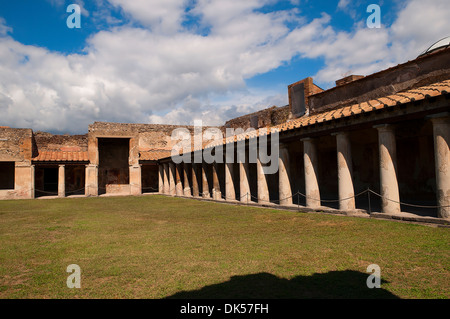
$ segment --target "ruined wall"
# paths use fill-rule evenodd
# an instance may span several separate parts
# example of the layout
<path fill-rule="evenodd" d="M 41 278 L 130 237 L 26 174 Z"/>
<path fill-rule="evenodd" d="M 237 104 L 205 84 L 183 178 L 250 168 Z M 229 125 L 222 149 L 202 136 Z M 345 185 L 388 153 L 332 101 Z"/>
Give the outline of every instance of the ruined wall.
<path fill-rule="evenodd" d="M 309 101 L 309 106 L 311 114 L 317 113 L 343 106 L 360 103 L 374 99 L 388 96 L 395 93 L 423 86 L 448 79 L 450 79 L 450 48 L 438 52 L 427 55 L 417 59 L 397 66 L 365 77 L 356 81 L 344 85 L 338 86 L 323 92 L 310 96 Z"/>
<path fill-rule="evenodd" d="M 87 151 L 88 147 L 88 135 L 55 135 L 50 133 L 38 131 L 34 133 L 34 137 L 36 145 L 38 151 L 48 150 L 59 151 Z"/>
<path fill-rule="evenodd" d="M 256 129 L 258 128 L 275 126 L 276 125 L 286 122 L 288 118 L 289 114 L 289 106 L 280 107 L 272 106 L 272 107 L 256 112 L 232 119 L 227 121 L 221 128 L 225 135 L 226 128 L 241 128 L 245 130 L 252 127 Z"/>
<path fill-rule="evenodd" d="M 0 174 L 14 178 L 14 185 L 13 189 L 8 189 L 0 190 L 0 199 L 32 198 L 34 195 L 34 170 L 31 164 L 31 160 L 33 153 L 33 134 L 31 129 L 18 129 L 2 127 L 0 130 L 0 162 L 7 162 L 11 163 L 10 165 L 2 166 L 2 168 L 6 172 L 0 172 Z M 14 172 L 11 172 L 12 162 L 14 165 Z M 7 185 L 12 185 L 10 180 Z"/>
<path fill-rule="evenodd" d="M 31 129 L 0 128 L 0 161 L 19 162 L 30 165 L 31 161 L 33 147 L 32 138 L 33 134 Z"/>

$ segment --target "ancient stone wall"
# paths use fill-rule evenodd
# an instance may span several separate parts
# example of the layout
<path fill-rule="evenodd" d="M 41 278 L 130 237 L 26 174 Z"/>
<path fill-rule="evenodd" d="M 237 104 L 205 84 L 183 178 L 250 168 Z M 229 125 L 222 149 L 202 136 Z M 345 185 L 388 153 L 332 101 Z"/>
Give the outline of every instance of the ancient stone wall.
<path fill-rule="evenodd" d="M 0 128 L 0 161 L 17 162 L 22 162 L 30 164 L 32 156 L 32 152 L 33 148 L 32 138 L 33 134 L 31 129 Z"/>
<path fill-rule="evenodd" d="M 288 118 L 289 114 L 289 106 L 278 107 L 273 105 L 272 107 L 256 112 L 232 119 L 227 121 L 222 128 L 225 134 L 226 128 L 241 128 L 245 130 L 252 127 L 256 129 L 258 128 L 275 126 L 276 125 L 286 122 Z"/>
<path fill-rule="evenodd" d="M 46 150 L 61 151 L 87 151 L 88 147 L 88 135 L 55 135 L 50 133 L 38 131 L 34 133 L 34 137 L 36 144 L 37 149 L 40 151 Z"/>
<path fill-rule="evenodd" d="M 4 185 L 9 185 L 8 189 L 0 190 L 0 199 L 30 198 L 33 196 L 34 178 L 34 172 L 31 164 L 31 160 L 33 153 L 33 134 L 31 129 L 17 129 L 2 127 L 0 130 L 0 162 L 4 162 L 11 163 L 2 168 L 8 170 L 6 173 L 10 178 L 14 178 L 14 181 L 3 181 Z"/>
<path fill-rule="evenodd" d="M 344 106 L 360 103 L 378 98 L 385 97 L 395 93 L 423 86 L 450 78 L 450 48 L 438 52 L 427 55 L 417 59 L 365 77 L 347 84 L 338 86 L 320 93 L 315 94 L 309 97 L 309 104 L 310 114 L 318 113 Z"/>

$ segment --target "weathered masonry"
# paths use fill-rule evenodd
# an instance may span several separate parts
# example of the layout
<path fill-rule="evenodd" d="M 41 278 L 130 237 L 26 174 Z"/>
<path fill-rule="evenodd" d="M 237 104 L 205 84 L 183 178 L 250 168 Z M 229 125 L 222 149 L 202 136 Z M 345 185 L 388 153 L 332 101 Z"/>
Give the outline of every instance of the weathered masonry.
<path fill-rule="evenodd" d="M 252 132 L 238 134 L 213 144 L 204 143 L 184 155 L 192 158 L 191 163 L 175 163 L 171 155 L 171 149 L 177 141 L 171 141 L 172 131 L 182 126 L 139 124 L 122 124 L 97 122 L 89 126 L 88 134 L 77 136 L 58 136 L 26 129 L 0 128 L 0 199 L 32 198 L 51 195 L 60 197 L 71 196 L 139 195 L 150 191 L 173 196 L 204 198 L 212 200 L 287 206 L 293 205 L 319 210 L 325 207 L 347 211 L 364 210 L 394 215 L 404 211 L 450 220 L 450 49 L 446 48 L 421 56 L 414 60 L 368 76 L 350 76 L 336 82 L 336 87 L 323 91 L 308 78 L 288 86 L 289 106 L 274 107 L 228 121 L 220 129 L 223 133 L 228 128 L 257 129 Z M 255 162 L 249 160 L 250 149 L 256 146 L 263 135 L 270 141 L 275 132 L 279 135 L 278 170 L 275 174 L 264 174 L 264 164 L 258 157 Z M 202 155 L 213 152 L 220 145 L 224 147 L 223 159 L 211 163 L 194 161 Z M 239 145 L 245 145 L 246 159 L 237 158 L 236 151 Z M 184 127 L 193 137 L 195 127 Z M 225 161 L 226 156 L 233 157 L 231 161 Z"/>

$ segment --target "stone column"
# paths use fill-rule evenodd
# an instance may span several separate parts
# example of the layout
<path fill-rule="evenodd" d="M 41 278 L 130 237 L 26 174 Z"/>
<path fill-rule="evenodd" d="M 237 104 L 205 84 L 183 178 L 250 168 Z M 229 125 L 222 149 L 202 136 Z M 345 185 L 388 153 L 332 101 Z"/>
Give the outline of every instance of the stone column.
<path fill-rule="evenodd" d="M 189 164 L 185 163 L 183 164 L 184 178 L 184 186 L 183 190 L 184 196 L 188 197 L 192 197 L 191 193 L 191 189 L 190 187 L 188 173 L 189 175 Z"/>
<path fill-rule="evenodd" d="M 437 193 L 437 202 L 438 206 L 443 206 L 438 209 L 438 217 L 443 218 L 450 219 L 450 154 L 449 150 L 450 140 L 450 118 L 448 115 L 445 117 L 435 117 L 431 119 L 433 127 L 435 158 L 436 185 Z"/>
<path fill-rule="evenodd" d="M 163 164 L 158 164 L 158 168 L 159 172 L 158 177 L 158 188 L 159 194 L 164 194 L 164 168 Z"/>
<path fill-rule="evenodd" d="M 239 164 L 240 178 L 240 201 L 244 203 L 251 202 L 251 196 L 249 182 L 249 168 L 248 163 L 244 163 L 240 162 Z"/>
<path fill-rule="evenodd" d="M 59 165 L 58 176 L 58 197 L 65 197 L 65 165 Z"/>
<path fill-rule="evenodd" d="M 209 187 L 207 176 L 207 163 L 203 163 L 202 166 L 202 197 L 205 198 L 210 198 Z"/>
<path fill-rule="evenodd" d="M 181 168 L 181 164 L 176 164 L 175 167 L 176 176 L 175 174 L 176 180 L 176 196 L 182 196 L 183 194 L 183 186 L 181 180 L 181 173 L 182 175 Z"/>
<path fill-rule="evenodd" d="M 225 182 L 226 200 L 236 200 L 235 189 L 233 177 L 233 163 L 225 163 Z"/>
<path fill-rule="evenodd" d="M 304 149 L 304 162 L 305 180 L 306 206 L 312 208 L 316 208 L 321 206 L 320 197 L 320 193 L 318 181 L 318 162 L 316 146 L 314 140 L 310 138 L 306 138 L 308 139 L 303 139 Z"/>
<path fill-rule="evenodd" d="M 85 178 L 86 183 L 85 192 L 86 196 L 98 196 L 98 167 L 97 165 L 89 164 L 90 165 L 86 165 L 86 180 Z"/>
<path fill-rule="evenodd" d="M 380 172 L 380 184 L 382 199 L 382 213 L 393 214 L 400 213 L 401 211 L 399 201 L 400 203 L 399 191 L 397 177 L 396 143 L 395 134 L 393 127 L 389 125 L 380 125 L 374 127 L 378 129 L 379 150 Z"/>
<path fill-rule="evenodd" d="M 289 175 L 290 177 L 289 166 L 289 152 L 286 146 L 280 144 L 279 157 L 279 195 L 280 205 L 292 205 L 293 203 L 292 196 L 292 192 L 290 180 Z"/>
<path fill-rule="evenodd" d="M 14 170 L 14 189 L 16 194 L 14 198 L 19 199 L 29 199 L 35 197 L 34 192 L 35 182 L 34 165 L 28 165 L 28 163 L 24 163 L 16 162 Z"/>
<path fill-rule="evenodd" d="M 263 166 L 258 156 L 257 161 L 257 189 L 258 193 L 257 197 L 258 199 L 258 203 L 264 204 L 268 204 L 270 201 L 269 192 L 266 177 L 263 170 Z"/>
<path fill-rule="evenodd" d="M 142 193 L 142 181 L 141 170 L 141 166 L 140 164 L 137 164 L 130 166 L 130 188 L 131 195 L 141 195 Z"/>
<path fill-rule="evenodd" d="M 31 165 L 31 173 L 30 194 L 30 198 L 33 199 L 35 198 L 35 165 Z"/>
<path fill-rule="evenodd" d="M 213 169 L 213 199 L 216 200 L 220 200 L 222 199 L 220 187 L 220 184 L 218 176 L 218 163 L 213 163 L 212 167 Z"/>
<path fill-rule="evenodd" d="M 199 187 L 197 175 L 197 164 L 193 163 L 192 163 L 191 167 L 192 167 L 191 171 L 192 181 L 192 192 L 194 197 L 199 197 Z"/>
<path fill-rule="evenodd" d="M 352 162 L 351 149 L 351 145 L 349 137 L 349 134 L 345 132 L 340 133 L 336 134 L 337 152 L 338 174 L 339 204 L 340 210 L 353 210 L 356 208 L 354 194 Z"/>
<path fill-rule="evenodd" d="M 163 170 L 164 190 L 164 194 L 169 195 L 170 195 L 170 190 L 169 173 L 170 175 L 169 169 L 169 165 L 168 163 L 164 163 L 163 166 Z"/>
<path fill-rule="evenodd" d="M 169 193 L 171 196 L 175 196 L 176 194 L 175 173 L 175 164 L 171 162 L 169 164 L 169 185 L 170 185 L 169 189 Z"/>

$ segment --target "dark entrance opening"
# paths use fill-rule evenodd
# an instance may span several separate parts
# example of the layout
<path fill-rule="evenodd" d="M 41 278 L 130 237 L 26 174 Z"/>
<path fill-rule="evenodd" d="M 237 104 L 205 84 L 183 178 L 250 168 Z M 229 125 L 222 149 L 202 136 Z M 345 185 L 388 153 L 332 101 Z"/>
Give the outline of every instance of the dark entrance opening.
<path fill-rule="evenodd" d="M 130 138 L 98 138 L 99 162 L 99 169 L 98 176 L 99 194 L 105 194 L 108 185 L 120 185 L 129 184 L 129 148 Z"/>
<path fill-rule="evenodd" d="M 159 169 L 157 164 L 142 164 L 141 172 L 142 184 L 142 193 L 149 193 L 158 192 L 159 182 L 158 183 L 159 175 Z"/>
<path fill-rule="evenodd" d="M 15 163 L 13 162 L 0 162 L 0 188 L 1 190 L 14 189 L 15 181 Z"/>
<path fill-rule="evenodd" d="M 85 195 L 85 169 L 86 171 L 85 165 L 65 165 L 65 190 L 67 196 L 74 195 Z"/>
<path fill-rule="evenodd" d="M 57 166 L 39 166 L 41 167 L 36 166 L 35 171 L 35 197 L 50 196 L 58 196 L 58 175 L 59 171 Z"/>

